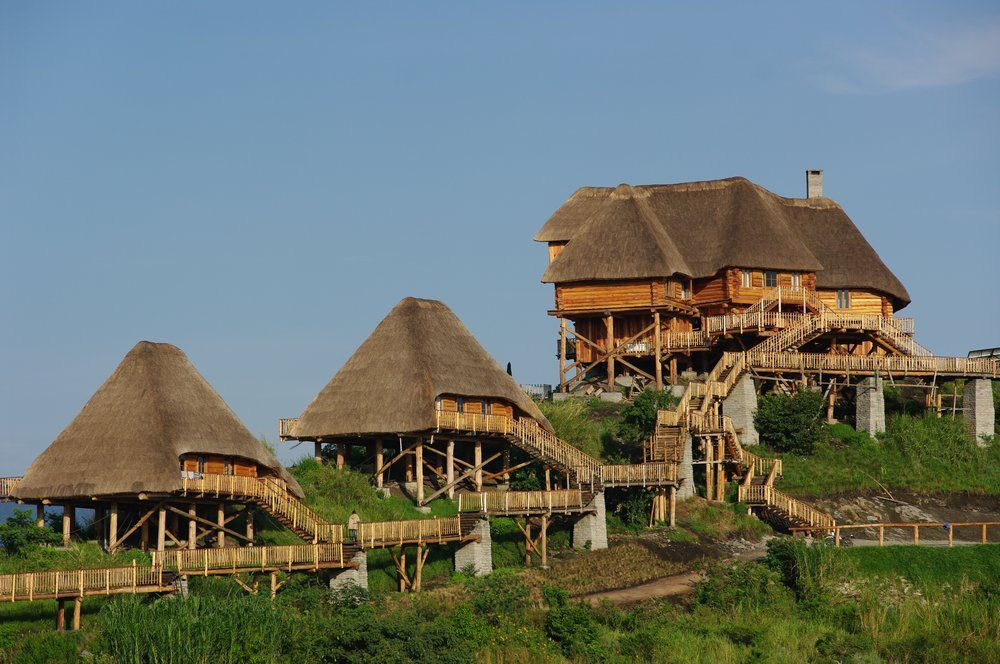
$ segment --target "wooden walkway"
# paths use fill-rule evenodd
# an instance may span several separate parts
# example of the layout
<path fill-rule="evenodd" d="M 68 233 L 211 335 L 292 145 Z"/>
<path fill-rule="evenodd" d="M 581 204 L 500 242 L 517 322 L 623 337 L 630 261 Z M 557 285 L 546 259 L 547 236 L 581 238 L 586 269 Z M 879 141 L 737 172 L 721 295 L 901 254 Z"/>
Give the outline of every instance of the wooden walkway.
<path fill-rule="evenodd" d="M 458 495 L 459 509 L 460 513 L 477 513 L 501 516 L 554 514 L 578 514 L 593 510 L 589 507 L 594 497 L 595 493 L 578 489 L 542 491 L 498 491 L 462 493 Z"/>

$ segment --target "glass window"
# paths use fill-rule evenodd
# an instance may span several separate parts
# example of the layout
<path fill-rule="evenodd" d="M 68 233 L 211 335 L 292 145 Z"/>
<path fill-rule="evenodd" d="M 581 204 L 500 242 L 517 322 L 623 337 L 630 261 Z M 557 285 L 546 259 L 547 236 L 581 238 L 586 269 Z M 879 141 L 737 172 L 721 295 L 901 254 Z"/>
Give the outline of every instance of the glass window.
<path fill-rule="evenodd" d="M 764 271 L 764 285 L 767 287 L 777 287 L 778 283 L 777 272 L 775 271 Z"/>
<path fill-rule="evenodd" d="M 841 309 L 850 309 L 850 292 L 847 290 L 838 290 L 837 297 L 837 307 Z"/>
<path fill-rule="evenodd" d="M 791 274 L 791 284 L 793 288 L 797 289 L 801 288 L 801 274 Z"/>
<path fill-rule="evenodd" d="M 752 287 L 752 274 L 750 270 L 741 270 L 741 287 L 746 288 Z"/>

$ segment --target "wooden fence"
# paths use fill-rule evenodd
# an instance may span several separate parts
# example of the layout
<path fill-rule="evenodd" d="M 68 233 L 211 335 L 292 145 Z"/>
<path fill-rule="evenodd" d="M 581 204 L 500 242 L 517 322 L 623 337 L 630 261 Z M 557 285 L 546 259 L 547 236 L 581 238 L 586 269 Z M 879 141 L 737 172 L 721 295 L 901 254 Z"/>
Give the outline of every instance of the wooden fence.
<path fill-rule="evenodd" d="M 946 531 L 949 547 L 954 545 L 955 530 L 960 528 L 966 531 L 974 528 L 980 543 L 984 544 L 988 543 L 988 527 L 1000 526 L 1000 521 L 979 521 L 977 522 L 886 522 L 859 524 L 839 524 L 832 526 L 791 528 L 792 535 L 811 533 L 833 533 L 836 546 L 840 546 L 842 531 L 865 530 L 877 530 L 879 546 L 885 546 L 885 532 L 889 529 L 902 529 L 912 531 L 912 542 L 915 546 L 920 543 L 920 528 Z"/>
<path fill-rule="evenodd" d="M 0 500 L 5 500 L 9 498 L 11 493 L 22 478 L 20 475 L 16 477 L 4 477 L 0 478 Z"/>
<path fill-rule="evenodd" d="M 579 510 L 585 507 L 583 492 L 577 488 L 568 490 L 536 491 L 503 491 L 459 493 L 459 512 L 510 513 L 525 513 L 529 512 Z"/>
<path fill-rule="evenodd" d="M 781 492 L 769 485 L 740 485 L 738 487 L 738 501 L 750 505 L 772 506 L 784 512 L 787 516 L 803 522 L 811 527 L 820 526 L 831 530 L 837 526 L 834 518 L 808 505 Z"/>
<path fill-rule="evenodd" d="M 441 518 L 402 520 L 396 521 L 359 523 L 355 541 L 363 548 L 374 548 L 398 546 L 409 543 L 438 543 L 462 539 L 460 516 Z"/>
<path fill-rule="evenodd" d="M 341 542 L 294 545 L 249 547 L 230 547 L 188 550 L 156 551 L 152 552 L 153 567 L 159 567 L 185 574 L 192 573 L 205 575 L 253 570 L 287 569 L 288 570 L 307 568 L 317 569 L 326 566 L 344 566 L 344 548 Z"/>
<path fill-rule="evenodd" d="M 134 563 L 130 566 L 69 570 L 62 570 L 0 574 L 0 599 L 13 602 L 65 597 L 82 597 L 88 595 L 115 594 L 164 587 L 163 569 Z M 168 577 L 167 584 L 173 580 Z"/>

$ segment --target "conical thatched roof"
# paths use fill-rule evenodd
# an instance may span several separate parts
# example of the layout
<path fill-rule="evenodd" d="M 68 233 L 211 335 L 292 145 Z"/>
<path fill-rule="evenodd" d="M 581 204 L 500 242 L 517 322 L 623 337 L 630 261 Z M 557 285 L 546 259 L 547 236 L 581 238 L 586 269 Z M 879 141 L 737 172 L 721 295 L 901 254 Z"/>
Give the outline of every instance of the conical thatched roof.
<path fill-rule="evenodd" d="M 180 349 L 170 344 L 141 341 L 132 349 L 74 419 L 30 466 L 13 494 L 22 499 L 71 498 L 108 495 L 169 492 L 181 489 L 179 456 L 190 453 L 240 457 L 272 469 L 288 482 L 291 491 L 301 497 L 301 488 L 262 443 L 256 439 L 196 369 Z"/>
<path fill-rule="evenodd" d="M 435 400 L 441 394 L 504 399 L 548 428 L 552 428 L 534 403 L 486 351 L 452 311 L 440 301 L 405 297 L 387 316 L 301 414 L 294 432 L 298 438 L 380 434 L 392 435 L 427 431 L 435 428 Z"/>
<path fill-rule="evenodd" d="M 557 210 L 534 238 L 542 242 L 569 242 L 545 272 L 542 281 L 559 283 L 579 281 L 667 277 L 677 274 L 695 278 L 709 277 L 726 267 L 751 267 L 816 273 L 819 288 L 856 288 L 883 292 L 896 300 L 898 309 L 911 301 L 904 287 L 874 251 L 839 205 L 827 198 L 792 199 L 781 197 L 741 177 L 680 184 L 581 188 Z"/>

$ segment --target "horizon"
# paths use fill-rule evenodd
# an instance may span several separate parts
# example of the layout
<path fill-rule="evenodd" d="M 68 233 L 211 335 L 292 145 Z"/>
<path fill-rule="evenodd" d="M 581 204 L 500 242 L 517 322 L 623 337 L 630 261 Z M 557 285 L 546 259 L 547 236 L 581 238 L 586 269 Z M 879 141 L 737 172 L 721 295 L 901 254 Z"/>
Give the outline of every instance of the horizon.
<path fill-rule="evenodd" d="M 252 432 L 274 444 L 283 463 L 311 455 L 311 450 L 277 442 L 277 419 L 297 416 L 397 302 L 408 295 L 443 300 L 518 383 L 557 383 L 552 285 L 539 282 L 547 261 L 545 246 L 531 239 L 545 221 L 578 187 L 685 182 L 741 176 L 783 197 L 804 198 L 806 169 L 824 169 L 824 194 L 837 201 L 912 296 L 902 315 L 916 318 L 916 339 L 943 356 L 1000 346 L 996 254 L 1000 241 L 1000 11 L 988 3 L 926 3 L 847 8 L 832 17 L 818 7 L 734 7 L 723 14 L 699 7 L 567 5 L 486 7 L 400 4 L 354 7 L 307 4 L 290 11 L 255 3 L 145 7 L 125 3 L 0 5 L 0 118 L 5 156 L 0 181 L 4 241 L 0 405 L 7 428 L 0 440 L 1 475 L 20 475 L 68 424 L 138 340 L 177 344 Z"/>

